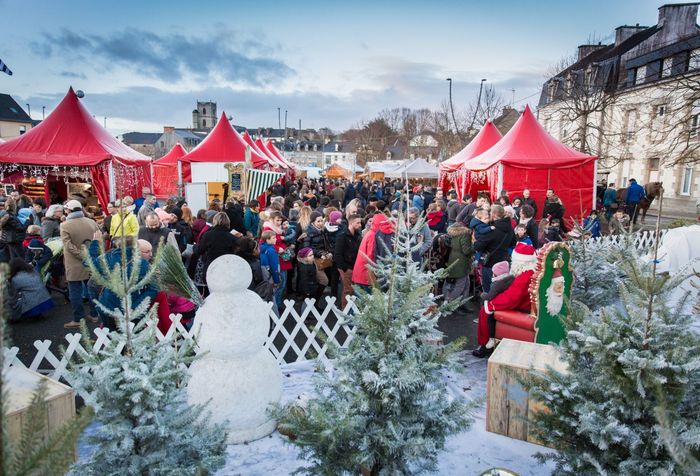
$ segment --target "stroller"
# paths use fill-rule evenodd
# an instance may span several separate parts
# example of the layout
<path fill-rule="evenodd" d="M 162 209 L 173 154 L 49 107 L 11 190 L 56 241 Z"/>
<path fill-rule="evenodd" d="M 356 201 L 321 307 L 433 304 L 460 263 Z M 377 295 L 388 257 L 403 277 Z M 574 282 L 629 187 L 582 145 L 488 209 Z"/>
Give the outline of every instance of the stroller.
<path fill-rule="evenodd" d="M 45 285 L 48 291 L 58 293 L 64 296 L 67 303 L 69 299 L 67 286 L 66 288 L 55 285 L 52 281 L 54 277 L 63 275 L 64 273 L 62 257 L 63 255 L 63 242 L 59 239 L 50 239 L 45 243 L 52 253 L 51 259 L 40 269 L 40 274 Z"/>

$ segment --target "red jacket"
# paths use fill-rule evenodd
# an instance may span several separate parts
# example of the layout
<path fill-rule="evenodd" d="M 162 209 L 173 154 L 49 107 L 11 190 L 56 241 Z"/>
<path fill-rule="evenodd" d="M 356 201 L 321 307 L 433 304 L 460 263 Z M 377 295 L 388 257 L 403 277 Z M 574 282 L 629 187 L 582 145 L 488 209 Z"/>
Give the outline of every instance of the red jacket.
<path fill-rule="evenodd" d="M 394 231 L 394 225 L 384 214 L 377 214 L 373 217 L 370 229 L 365 235 L 362 240 L 359 249 L 352 275 L 352 283 L 367 285 L 371 284 L 370 271 L 367 265 L 376 259 L 376 235 L 377 231 L 387 234 L 392 234 Z"/>

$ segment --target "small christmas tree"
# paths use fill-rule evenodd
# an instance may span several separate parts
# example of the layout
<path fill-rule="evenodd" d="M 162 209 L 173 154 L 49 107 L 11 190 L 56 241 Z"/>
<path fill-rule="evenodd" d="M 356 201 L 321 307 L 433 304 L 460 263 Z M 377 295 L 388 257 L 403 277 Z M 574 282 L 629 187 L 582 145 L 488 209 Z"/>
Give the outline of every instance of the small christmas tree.
<path fill-rule="evenodd" d="M 178 338 L 177 332 L 170 338 L 158 341 L 155 334 L 155 310 L 147 299 L 134 308 L 132 304 L 132 294 L 145 286 L 152 279 L 161 256 L 156 256 L 154 265 L 147 272 L 142 267 L 138 250 L 128 247 L 121 253 L 120 262 L 111 268 L 106 260 L 104 248 L 101 243 L 98 261 L 88 260 L 93 279 L 119 296 L 122 305 L 117 309 L 108 309 L 98 303 L 102 311 L 111 314 L 120 331 L 110 333 L 110 339 L 101 350 L 95 351 L 87 330 L 83 329 L 85 351 L 80 352 L 81 362 L 74 364 L 69 375 L 70 382 L 95 409 L 95 417 L 101 428 L 87 440 L 96 447 L 92 457 L 76 465 L 72 474 L 131 474 L 135 475 L 176 474 L 186 475 L 203 474 L 222 465 L 225 446 L 225 431 L 218 427 L 210 428 L 202 407 L 189 407 L 186 402 L 185 386 L 187 377 L 187 365 L 194 360 L 191 340 Z"/>
<path fill-rule="evenodd" d="M 617 252 L 616 258 L 625 278 L 619 285 L 621 304 L 612 304 L 594 313 L 582 305 L 575 306 L 567 339 L 561 343 L 562 358 L 568 365 L 568 373 L 564 374 L 551 370 L 544 375 L 535 377 L 529 384 L 533 395 L 544 403 L 549 410 L 535 413 L 533 424 L 539 439 L 559 452 L 539 456 L 557 462 L 556 473 L 573 475 L 602 474 L 645 475 L 683 473 L 666 446 L 655 414 L 662 403 L 680 440 L 697 448 L 700 429 L 700 371 L 700 337 L 689 329 L 692 317 L 684 312 L 685 300 L 674 305 L 669 301 L 670 294 L 686 277 L 681 273 L 674 277 L 656 274 L 655 261 L 646 259 L 629 250 Z"/>
<path fill-rule="evenodd" d="M 293 405 L 279 410 L 276 415 L 285 433 L 293 435 L 293 441 L 312 465 L 301 470 L 315 474 L 333 475 L 362 472 L 373 475 L 412 474 L 435 468 L 438 453 L 448 436 L 466 428 L 470 422 L 467 405 L 450 397 L 440 371 L 452 363 L 454 346 L 441 347 L 435 343 L 443 336 L 437 328 L 437 318 L 462 303 L 438 306 L 430 292 L 437 278 L 435 274 L 423 271 L 411 258 L 411 237 L 417 233 L 420 223 L 410 229 L 403 228 L 398 232 L 393 252 L 374 266 L 377 283 L 369 293 L 361 292 L 358 303 L 359 312 L 347 319 L 354 328 L 354 336 L 347 350 L 341 353 L 333 363 L 334 372 L 328 373 L 321 368 L 316 383 L 316 394 L 304 409 Z"/>
<path fill-rule="evenodd" d="M 622 277 L 620 269 L 616 262 L 617 252 L 632 243 L 631 236 L 625 234 L 619 244 L 609 237 L 603 237 L 594 239 L 587 236 L 584 229 L 576 224 L 574 229 L 577 233 L 570 234 L 570 243 L 572 251 L 572 264 L 574 269 L 573 298 L 594 310 L 613 301 L 617 298 L 619 284 Z"/>

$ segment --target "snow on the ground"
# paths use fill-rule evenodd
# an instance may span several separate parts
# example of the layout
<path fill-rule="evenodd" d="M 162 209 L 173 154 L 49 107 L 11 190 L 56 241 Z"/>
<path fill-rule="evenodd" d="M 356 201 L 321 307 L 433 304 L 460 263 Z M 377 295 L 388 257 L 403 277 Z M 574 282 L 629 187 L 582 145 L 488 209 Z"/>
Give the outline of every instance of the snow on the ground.
<path fill-rule="evenodd" d="M 465 372 L 460 374 L 450 372 L 446 376 L 451 394 L 465 396 L 468 400 L 481 402 L 474 414 L 474 422 L 468 430 L 448 438 L 444 451 L 439 456 L 438 474 L 447 476 L 460 475 L 478 475 L 487 469 L 494 467 L 507 468 L 522 476 L 551 475 L 553 465 L 540 465 L 532 456 L 538 452 L 547 452 L 547 448 L 488 432 L 485 428 L 486 360 L 477 359 L 465 353 L 459 356 L 465 367 Z M 304 464 L 294 446 L 285 438 L 276 432 L 269 436 L 246 444 L 228 445 L 226 464 L 216 475 L 221 476 L 287 476 Z M 283 383 L 283 402 L 288 402 L 303 394 L 309 395 L 313 393 L 312 377 L 315 365 L 313 360 L 282 365 Z M 86 445 L 80 444 L 78 450 L 80 459 L 87 457 L 92 450 Z M 94 423 L 85 432 L 94 431 Z"/>
<path fill-rule="evenodd" d="M 453 436 L 447 440 L 445 449 L 439 456 L 439 475 L 477 475 L 490 467 L 501 467 L 510 469 L 523 476 L 551 474 L 552 466 L 541 466 L 531 455 L 548 449 L 485 431 L 486 360 L 481 360 L 465 354 L 459 357 L 465 364 L 465 374 L 447 374 L 449 389 L 453 395 L 462 395 L 471 400 L 482 401 L 474 415 L 474 423 L 469 430 Z M 305 463 L 299 457 L 295 446 L 287 443 L 286 438 L 274 432 L 271 436 L 243 445 L 230 445 L 228 450 L 226 467 L 215 474 L 222 476 L 254 476 L 261 475 L 278 476 L 288 475 Z M 310 394 L 314 391 L 311 379 L 315 363 L 308 361 L 282 366 L 283 380 L 283 403 L 295 399 L 302 394 Z"/>

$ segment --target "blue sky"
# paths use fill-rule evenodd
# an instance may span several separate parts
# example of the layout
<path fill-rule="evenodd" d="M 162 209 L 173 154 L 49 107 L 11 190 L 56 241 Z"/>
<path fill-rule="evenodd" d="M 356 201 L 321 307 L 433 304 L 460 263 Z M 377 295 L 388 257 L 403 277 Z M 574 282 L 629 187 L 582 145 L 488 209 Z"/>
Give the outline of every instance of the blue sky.
<path fill-rule="evenodd" d="M 400 106 L 438 108 L 448 95 L 447 77 L 453 77 L 453 99 L 456 110 L 464 109 L 477 95 L 480 78 L 486 78 L 509 102 L 515 89 L 516 106 L 537 103 L 539 87 L 549 66 L 591 38 L 605 42 L 614 39 L 614 28 L 623 24 L 655 25 L 660 3 L 644 0 L 533 1 L 330 2 L 201 2 L 121 0 L 117 2 L 0 0 L 3 24 L 0 58 L 13 70 L 14 76 L 0 75 L 0 92 L 12 94 L 21 104 L 30 103 L 33 118 L 41 118 L 42 105 L 50 112 L 71 85 L 86 92 L 84 103 L 97 118 L 107 117 L 108 128 L 116 134 L 128 130 L 160 132 L 163 125 L 189 126 L 195 101 L 212 99 L 238 124 L 250 127 L 277 126 L 277 107 L 289 111 L 289 126 L 328 127 L 341 130 L 373 117 L 380 109 Z"/>

